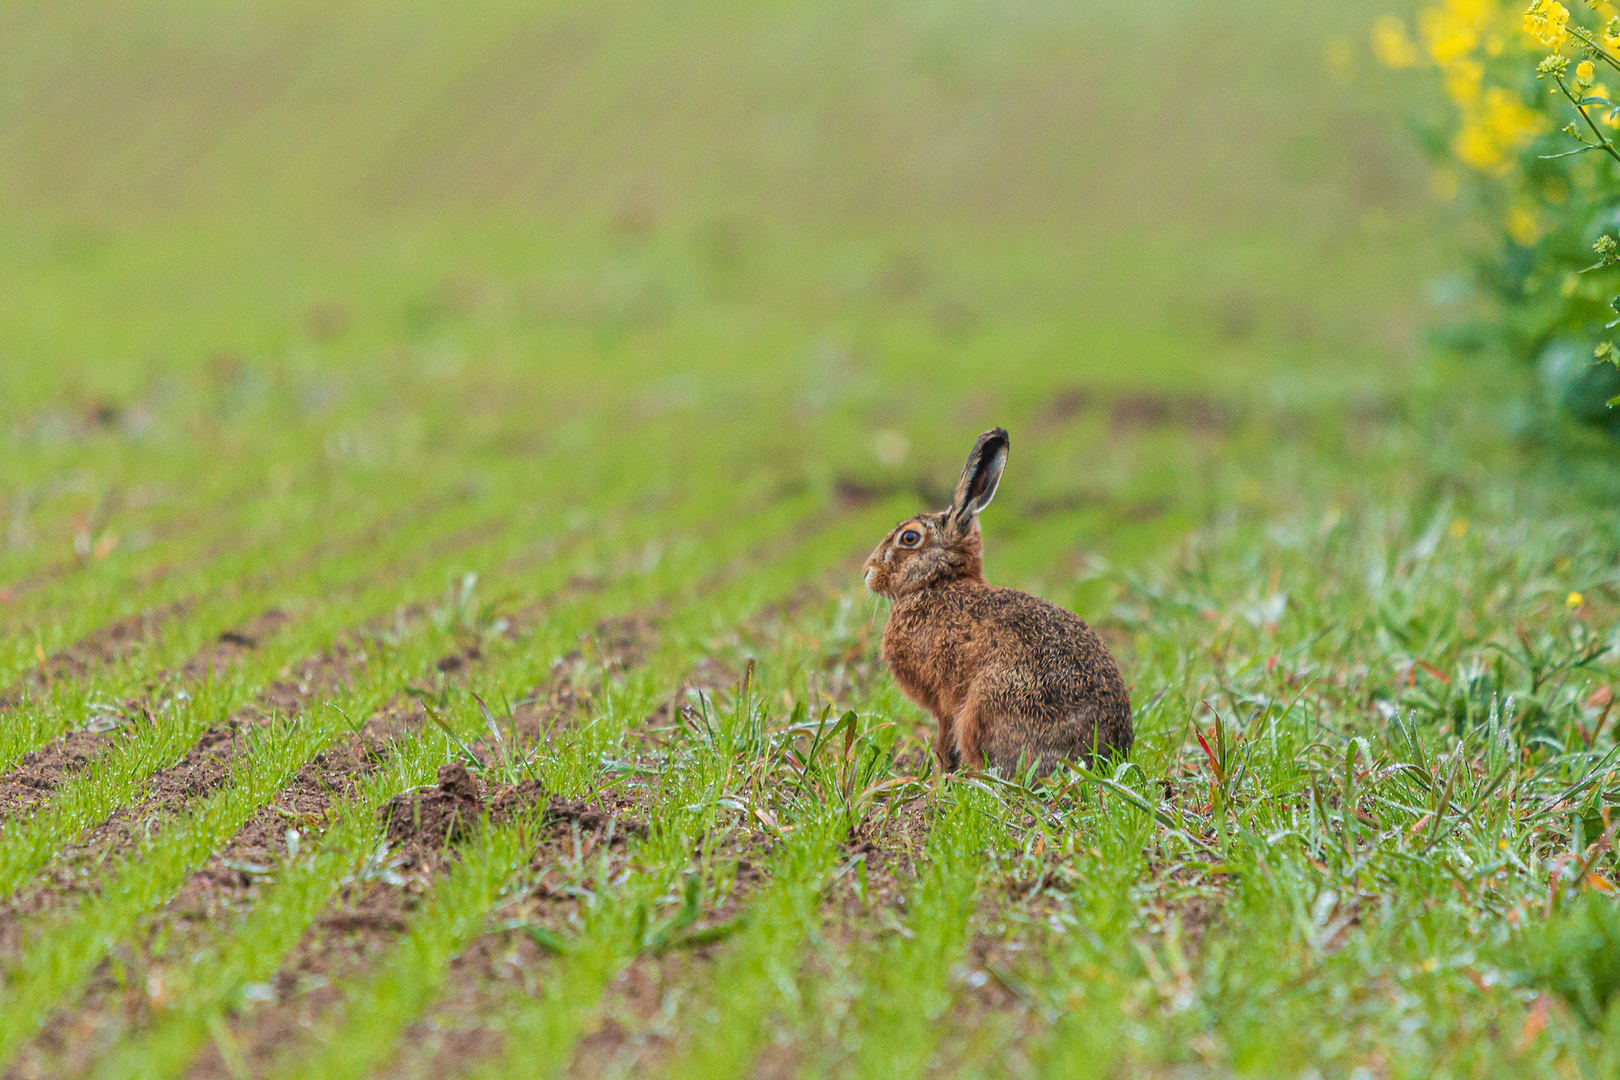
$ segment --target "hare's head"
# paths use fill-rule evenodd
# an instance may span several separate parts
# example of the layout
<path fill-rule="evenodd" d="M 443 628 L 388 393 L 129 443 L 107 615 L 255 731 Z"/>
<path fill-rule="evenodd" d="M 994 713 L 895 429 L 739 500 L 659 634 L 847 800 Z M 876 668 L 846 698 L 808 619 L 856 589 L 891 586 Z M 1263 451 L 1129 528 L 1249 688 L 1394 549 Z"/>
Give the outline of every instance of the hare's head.
<path fill-rule="evenodd" d="M 957 579 L 982 577 L 981 544 L 977 516 L 993 499 L 1006 462 L 1009 445 L 1008 432 L 998 427 L 980 436 L 969 456 L 950 507 L 941 512 L 916 515 L 895 527 L 865 562 L 864 581 L 871 592 L 894 598 Z"/>

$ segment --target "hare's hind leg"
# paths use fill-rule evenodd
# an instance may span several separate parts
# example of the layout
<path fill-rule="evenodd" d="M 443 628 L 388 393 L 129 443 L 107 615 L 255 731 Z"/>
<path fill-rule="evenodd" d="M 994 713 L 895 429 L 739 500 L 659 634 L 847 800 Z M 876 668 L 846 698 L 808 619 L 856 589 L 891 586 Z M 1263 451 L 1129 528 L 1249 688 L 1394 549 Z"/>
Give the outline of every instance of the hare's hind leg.
<path fill-rule="evenodd" d="M 1036 777 L 1046 777 L 1064 761 L 1077 758 L 1079 748 L 1077 734 L 1072 725 L 1061 720 L 1053 720 L 1026 714 L 1015 714 L 1009 710 L 991 725 L 985 745 L 988 760 L 1005 778 L 1022 777 L 1033 767 Z"/>
<path fill-rule="evenodd" d="M 956 736 L 962 765 L 975 768 L 997 767 L 1002 775 L 1010 777 L 1018 771 L 1020 755 L 1033 761 L 1037 756 L 1031 746 L 1027 729 L 997 692 L 994 684 L 981 680 L 971 688 L 955 720 Z"/>
<path fill-rule="evenodd" d="M 989 725 L 981 694 L 975 688 L 968 693 L 966 699 L 954 718 L 954 752 L 959 766 L 977 769 L 986 767 L 986 741 Z"/>
<path fill-rule="evenodd" d="M 1057 723 L 1031 715 L 1028 703 L 1020 700 L 1018 689 L 1003 693 L 995 681 L 981 681 L 972 688 L 956 718 L 957 740 L 963 764 L 978 767 L 994 767 L 1006 778 L 1021 776 L 1033 766 L 1038 777 L 1048 775 L 1066 757 L 1072 756 L 1073 734 Z"/>
<path fill-rule="evenodd" d="M 1067 755 L 1043 744 L 1043 740 L 1021 736 L 1010 724 L 998 729 L 998 737 L 992 739 L 988 751 L 989 763 L 997 769 L 1004 778 L 1022 777 L 1032 766 L 1036 776 L 1043 777 L 1051 773 Z"/>
<path fill-rule="evenodd" d="M 962 763 L 965 767 L 980 768 L 996 767 L 1005 778 L 1016 775 L 1031 763 L 1041 763 L 1041 749 L 1036 743 L 1037 730 L 1020 712 L 1020 690 L 992 672 L 981 673 L 970 687 L 955 718 L 956 735 Z"/>
<path fill-rule="evenodd" d="M 955 722 L 951 717 L 940 717 L 934 745 L 935 756 L 944 772 L 956 772 L 963 762 Z"/>

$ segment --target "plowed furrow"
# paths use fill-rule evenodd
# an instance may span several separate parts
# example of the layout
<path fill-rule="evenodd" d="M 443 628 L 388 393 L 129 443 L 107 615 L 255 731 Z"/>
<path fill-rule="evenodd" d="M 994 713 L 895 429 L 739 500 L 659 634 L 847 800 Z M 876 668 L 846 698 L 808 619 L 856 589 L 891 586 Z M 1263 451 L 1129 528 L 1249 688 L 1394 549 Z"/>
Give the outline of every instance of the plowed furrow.
<path fill-rule="evenodd" d="M 564 957 L 546 957 L 522 933 L 506 932 L 483 938 L 450 965 L 436 1007 L 404 1031 L 388 1066 L 376 1075 L 391 1080 L 468 1075 L 487 1077 L 550 1075 L 567 1067 L 569 1075 L 618 1074 L 622 1066 L 636 1073 L 665 1058 L 672 1048 L 667 1029 L 671 1007 L 707 1014 L 717 1006 L 702 987 L 724 984 L 728 991 L 745 982 L 777 981 L 779 969 L 757 975 L 760 959 L 774 948 L 794 955 L 798 938 L 772 938 L 768 944 L 748 938 L 665 951 L 648 951 L 609 916 L 590 920 L 582 930 L 565 918 L 571 902 L 553 867 L 513 909 L 576 938 L 576 949 Z M 702 925 L 725 926 L 749 910 L 773 926 L 781 904 L 809 905 L 805 917 L 780 923 L 804 931 L 815 917 L 813 900 L 825 869 L 819 855 L 799 860 L 817 846 L 813 828 L 796 835 L 808 846 L 785 860 L 772 851 L 776 841 L 764 831 L 705 838 L 699 843 L 703 863 L 727 867 L 731 882 L 724 899 L 706 906 Z M 678 680 L 674 706 L 663 705 L 638 734 L 638 761 L 654 774 L 668 767 L 688 687 L 703 687 L 714 701 L 736 685 L 743 666 L 712 654 Z M 788 669 L 800 660 L 792 641 L 779 632 L 774 604 L 724 636 Z M 733 1017 L 742 1040 L 728 1050 L 735 1057 L 760 1040 L 761 1022 L 747 1028 L 740 1013 Z M 752 1008 L 775 1001 L 773 989 L 743 986 L 738 996 Z M 629 884 L 614 899 L 622 905 L 635 902 L 637 888 Z M 656 747 L 647 740 L 652 728 L 662 728 Z M 788 884 L 776 880 L 785 867 Z"/>
<path fill-rule="evenodd" d="M 178 955 L 190 955 L 218 938 L 220 918 L 247 917 L 260 902 L 279 905 L 274 888 L 289 853 L 287 829 L 298 830 L 306 849 L 318 841 L 338 802 L 356 799 L 364 782 L 389 782 L 377 770 L 396 769 L 388 746 L 399 738 L 416 748 L 426 727 L 426 717 L 420 705 L 396 703 L 368 718 L 363 728 L 314 755 L 284 789 L 268 797 L 264 806 L 182 887 L 173 902 L 146 922 L 146 933 L 123 952 L 119 969 L 160 971 Z M 140 997 L 104 963 L 92 980 L 85 1002 L 58 1013 L 43 1033 L 19 1057 L 15 1067 L 69 1074 L 79 1063 L 96 1058 L 118 1039 L 163 1018 L 163 1009 Z M 175 1067 L 158 1075 L 176 1075 L 228 1001 L 203 996 L 172 1020 L 160 1024 L 138 1043 L 146 1048 L 135 1057 L 155 1063 L 168 1060 Z M 377 913 L 385 893 L 350 900 L 354 910 L 338 912 L 331 924 L 318 929 L 353 934 L 356 944 L 395 932 L 394 916 Z M 545 725 L 539 711 L 574 707 L 589 690 L 559 689 L 519 708 L 507 742 L 516 743 L 525 731 L 537 734 Z M 335 875 L 325 882 L 308 877 L 297 898 L 308 912 L 304 924 L 292 919 L 295 930 L 309 923 L 341 882 Z M 474 670 L 482 657 L 478 649 L 461 649 L 441 654 L 432 666 L 437 676 Z M 373 824 L 365 825 L 333 870 L 340 871 L 358 854 L 368 855 L 377 842 Z M 288 938 L 285 911 L 276 928 L 286 944 L 258 942 L 261 956 L 279 956 L 291 949 L 302 928 Z M 612 659 L 626 646 L 622 633 L 591 650 Z M 80 1031 L 77 1058 L 58 1034 L 65 1029 Z M 280 692 L 302 691 L 321 680 L 312 671 L 303 679 Z M 406 870 L 419 870 L 433 864 L 432 852 L 419 856 Z M 258 977 L 269 979 L 274 965 Z M 570 663 L 558 666 L 575 675 Z"/>
<path fill-rule="evenodd" d="M 193 1077 L 233 1076 L 233 1070 L 245 1068 L 250 1075 L 262 1075 L 280 1062 L 297 1060 L 312 1032 L 332 1023 L 350 1003 L 342 986 L 363 981 L 416 924 L 416 897 L 441 885 L 456 864 L 439 848 L 408 840 L 390 851 L 386 864 L 393 880 L 345 885 L 280 965 L 271 985 L 276 997 L 230 1020 L 222 1036 L 212 1041 L 187 1075 Z M 540 740 L 562 738 L 566 723 L 589 709 L 593 682 L 632 665 L 646 652 L 646 639 L 626 628 L 647 628 L 646 616 L 630 616 L 600 623 L 583 643 L 554 665 L 550 679 L 517 704 L 501 738 L 504 753 L 522 758 L 540 747 Z M 534 784 L 526 783 L 490 801 L 500 816 L 512 818 L 546 796 Z M 552 823 L 537 842 L 586 811 L 549 810 L 543 819 Z M 488 737 L 476 744 L 477 752 L 494 760 L 498 749 Z M 585 667 L 581 662 L 587 653 L 597 657 L 600 665 Z M 614 808 L 605 804 L 601 817 L 607 818 Z"/>
<path fill-rule="evenodd" d="M 17 767 L 0 778 L 0 822 L 24 815 L 56 790 L 64 781 L 90 766 L 101 753 L 124 737 L 136 723 L 152 723 L 153 695 L 150 690 L 144 698 L 125 698 L 117 716 L 100 715 L 85 727 L 67 732 L 40 749 L 24 755 Z M 179 673 L 180 682 L 191 683 L 221 677 L 241 658 L 291 618 L 279 609 L 266 612 L 239 628 L 223 632 L 218 639 L 186 661 Z M 167 682 L 159 677 L 154 683 Z"/>
<path fill-rule="evenodd" d="M 192 782 L 211 754 L 187 759 L 199 739 L 217 741 L 231 736 L 231 719 L 241 731 L 243 718 L 230 715 L 234 698 L 252 678 L 240 678 L 228 684 L 207 683 L 177 688 L 167 699 L 173 715 L 137 731 L 135 736 L 91 760 L 95 766 L 63 783 L 47 805 L 14 835 L 0 862 L 5 888 L 14 894 L 28 874 L 106 821 L 110 813 L 122 811 L 127 820 L 132 811 L 118 804 L 128 798 L 138 803 L 149 797 L 148 781 L 163 768 L 163 761 L 179 759 L 178 769 L 193 798 L 207 792 Z M 371 582 L 360 591 L 358 607 L 374 611 L 389 597 L 421 590 L 397 584 L 431 578 L 434 560 L 424 560 L 417 538 L 402 538 L 399 545 L 405 553 L 381 572 L 361 570 L 360 575 Z M 274 681 L 262 696 L 261 707 L 246 710 L 256 722 L 273 715 L 295 713 L 305 698 L 324 684 L 293 676 Z M 266 651 L 247 674 L 263 680 L 297 641 Z M 453 555 L 462 551 L 454 538 L 482 535 L 482 521 L 439 538 L 442 553 Z M 385 639 L 398 631 L 399 608 L 393 618 L 375 616 L 375 631 Z M 320 622 L 307 611 L 304 620 L 315 628 L 304 636 L 319 636 Z M 345 599 L 329 587 L 326 601 L 334 604 Z M 230 719 L 209 720 L 209 712 Z"/>

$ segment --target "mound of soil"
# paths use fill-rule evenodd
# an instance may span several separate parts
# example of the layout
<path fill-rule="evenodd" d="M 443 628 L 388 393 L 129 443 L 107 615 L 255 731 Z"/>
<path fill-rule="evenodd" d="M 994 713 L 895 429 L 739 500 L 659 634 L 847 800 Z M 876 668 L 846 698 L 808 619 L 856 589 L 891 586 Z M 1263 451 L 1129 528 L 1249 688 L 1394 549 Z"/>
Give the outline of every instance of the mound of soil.
<path fill-rule="evenodd" d="M 439 847 L 468 838 L 477 827 L 484 808 L 476 782 L 462 763 L 452 762 L 441 767 L 438 774 L 438 787 L 427 791 L 407 792 L 394 796 L 384 807 L 387 840 L 397 843 L 412 841 L 432 847 Z"/>
<path fill-rule="evenodd" d="M 545 825 L 577 824 L 582 833 L 602 833 L 612 824 L 615 842 L 622 844 L 626 836 L 645 838 L 649 831 L 647 823 L 634 815 L 636 803 L 621 793 L 604 792 L 595 799 L 587 801 L 570 801 L 548 794 L 538 781 L 530 779 L 494 793 L 490 799 L 491 819 L 497 823 L 509 822 L 531 812 L 537 804 L 545 803 L 542 819 Z"/>

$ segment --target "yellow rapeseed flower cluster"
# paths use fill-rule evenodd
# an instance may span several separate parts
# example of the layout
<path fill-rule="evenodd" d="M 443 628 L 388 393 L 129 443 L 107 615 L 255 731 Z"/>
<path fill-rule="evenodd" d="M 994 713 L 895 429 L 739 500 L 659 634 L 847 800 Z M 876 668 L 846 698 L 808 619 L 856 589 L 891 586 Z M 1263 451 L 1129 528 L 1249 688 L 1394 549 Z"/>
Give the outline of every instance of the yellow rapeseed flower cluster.
<path fill-rule="evenodd" d="M 1445 94 L 1459 112 L 1459 125 L 1450 147 L 1455 158 L 1477 171 L 1497 175 L 1511 171 L 1517 153 L 1550 126 L 1544 114 L 1524 104 L 1517 94 L 1505 88 L 1485 85 L 1485 59 L 1502 54 L 1512 32 L 1512 18 L 1498 0 L 1444 0 L 1419 12 L 1417 26 L 1423 54 L 1439 69 Z M 1407 35 L 1405 25 L 1395 16 L 1385 16 L 1373 28 L 1373 50 L 1387 66 L 1414 67 L 1420 62 L 1419 50 Z M 1566 35 L 1567 12 L 1560 4 L 1537 0 L 1532 8 L 1537 28 Z M 1508 223 L 1515 239 L 1541 235 L 1533 216 L 1520 211 Z M 1524 27 L 1530 29 L 1532 14 L 1524 15 Z"/>
<path fill-rule="evenodd" d="M 1390 68 L 1403 69 L 1417 66 L 1421 58 L 1417 49 L 1408 36 L 1404 23 L 1398 16 L 1384 15 L 1375 22 L 1372 33 L 1372 49 L 1379 61 Z"/>
<path fill-rule="evenodd" d="M 1424 127 L 1440 138 L 1425 141 L 1443 148 L 1431 174 L 1431 189 L 1439 199 L 1452 199 L 1467 189 L 1472 196 L 1462 209 L 1493 217 L 1492 259 L 1514 291 L 1502 290 L 1495 302 L 1536 332 L 1511 345 L 1528 356 L 1530 341 L 1573 332 L 1589 332 L 1596 338 L 1595 361 L 1620 365 L 1620 322 L 1609 322 L 1599 333 L 1593 303 L 1613 292 L 1620 242 L 1612 233 L 1613 182 L 1620 173 L 1620 102 L 1599 77 L 1620 74 L 1620 0 L 1455 0 L 1425 0 L 1413 24 L 1387 14 L 1372 27 L 1372 50 L 1387 67 L 1426 69 L 1432 97 L 1445 99 L 1448 128 L 1433 133 L 1430 109 L 1424 109 Z M 1572 382 L 1562 393 L 1574 414 L 1620 433 L 1620 395 L 1607 398 L 1608 416 L 1599 419 Z M 1595 266 L 1579 238 L 1600 229 Z M 1570 592 L 1567 603 L 1579 610 L 1582 595 Z M 1453 536 L 1461 536 L 1468 526 L 1453 523 Z M 1595 277 L 1582 277 L 1587 270 L 1612 271 Z M 1540 139 L 1557 127 L 1563 136 Z M 1620 294 L 1609 302 L 1620 311 Z"/>
<path fill-rule="evenodd" d="M 1570 13 L 1562 5 L 1554 0 L 1534 0 L 1523 16 L 1523 29 L 1543 45 L 1555 49 L 1561 47 L 1568 38 L 1567 25 Z"/>
<path fill-rule="evenodd" d="M 1459 160 L 1482 172 L 1505 173 L 1512 167 L 1514 154 L 1549 127 L 1545 116 L 1525 105 L 1515 93 L 1495 86 L 1485 88 L 1477 105 L 1463 110 L 1462 122 L 1452 144 L 1453 152 Z"/>

